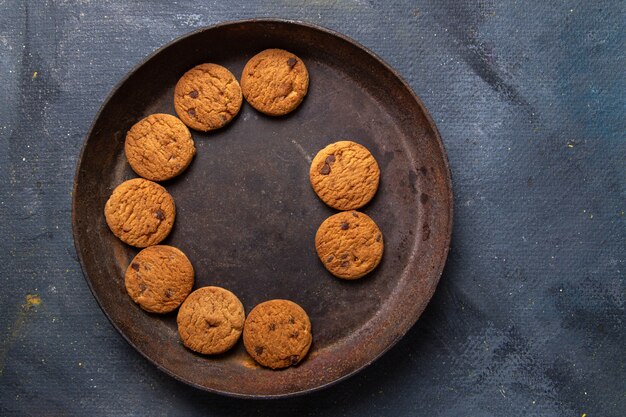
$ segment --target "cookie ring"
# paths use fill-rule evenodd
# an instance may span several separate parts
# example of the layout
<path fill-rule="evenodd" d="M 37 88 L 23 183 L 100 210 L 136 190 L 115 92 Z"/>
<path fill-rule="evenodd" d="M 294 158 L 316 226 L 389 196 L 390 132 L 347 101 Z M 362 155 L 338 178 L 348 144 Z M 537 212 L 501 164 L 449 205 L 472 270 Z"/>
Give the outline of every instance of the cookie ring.
<path fill-rule="evenodd" d="M 374 221 L 368 216 L 363 213 L 355 211 L 349 211 L 335 214 L 326 219 L 320 226 L 315 237 L 315 245 L 318 256 L 328 271 L 339 278 L 350 280 L 361 278 L 376 268 L 381 261 L 384 249 L 382 233 Z"/>
<path fill-rule="evenodd" d="M 274 369 L 279 369 L 298 364 L 306 355 L 310 348 L 312 341 L 311 325 L 309 317 L 302 307 L 292 301 L 279 299 L 267 301 L 259 304 L 249 313 L 244 325 L 243 339 L 246 350 L 255 361 L 264 366 Z"/>
<path fill-rule="evenodd" d="M 178 331 L 181 339 L 187 348 L 202 354 L 218 354 L 226 351 L 233 347 L 241 335 L 244 323 L 245 314 L 242 302 L 231 292 L 221 287 L 207 286 L 199 289 L 190 294 L 180 307 L 177 318 Z"/>
<path fill-rule="evenodd" d="M 199 131 L 208 131 L 220 128 L 229 123 L 239 112 L 242 102 L 242 94 L 240 86 L 233 74 L 226 68 L 216 64 L 206 63 L 197 66 L 186 72 L 177 82 L 174 93 L 174 104 L 175 110 L 180 119 L 188 126 Z"/>
<path fill-rule="evenodd" d="M 272 116 L 279 116 L 284 115 L 296 109 L 301 103 L 308 92 L 309 78 L 308 70 L 302 60 L 292 53 L 281 49 L 267 49 L 252 57 L 245 66 L 241 78 L 241 86 L 243 94 L 250 105 L 262 113 Z"/>
<path fill-rule="evenodd" d="M 154 182 L 140 178 L 136 178 L 124 182 L 115 188 L 105 206 L 104 212 L 107 224 L 116 237 L 129 245 L 141 248 L 157 244 L 167 237 L 171 230 L 175 221 L 176 211 L 174 200 L 164 187 Z"/>

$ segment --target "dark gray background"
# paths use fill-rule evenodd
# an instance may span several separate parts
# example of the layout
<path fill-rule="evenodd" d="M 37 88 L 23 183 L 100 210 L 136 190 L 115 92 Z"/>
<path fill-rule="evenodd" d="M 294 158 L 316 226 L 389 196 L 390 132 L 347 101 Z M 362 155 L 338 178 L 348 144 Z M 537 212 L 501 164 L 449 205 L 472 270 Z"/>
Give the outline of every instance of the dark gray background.
<path fill-rule="evenodd" d="M 0 1 L 0 286 L 0 415 L 216 415 L 334 415 L 357 416 L 398 415 L 461 416 L 626 416 L 625 264 L 626 242 L 625 1 L 581 2 L 334 1 L 232 2 L 24 1 Z M 77 262 L 71 235 L 71 191 L 76 161 L 85 135 L 100 105 L 119 79 L 156 48 L 192 30 L 221 21 L 262 16 L 302 19 L 342 32 L 374 51 L 399 71 L 425 103 L 439 128 L 450 158 L 455 194 L 455 223 L 451 253 L 438 290 L 420 321 L 395 348 L 362 373 L 329 389 L 303 397 L 277 401 L 244 401 L 217 396 L 192 389 L 166 376 L 141 357 L 113 329 L 91 295 Z"/>

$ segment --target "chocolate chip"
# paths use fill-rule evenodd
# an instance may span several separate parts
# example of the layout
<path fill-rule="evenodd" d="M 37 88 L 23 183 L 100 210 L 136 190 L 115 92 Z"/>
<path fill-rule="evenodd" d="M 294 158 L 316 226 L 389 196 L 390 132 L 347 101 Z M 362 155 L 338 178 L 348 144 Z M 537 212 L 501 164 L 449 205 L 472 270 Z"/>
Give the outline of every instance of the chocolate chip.
<path fill-rule="evenodd" d="M 289 82 L 287 82 L 281 84 L 276 91 L 279 97 L 285 97 L 290 94 L 293 90 L 293 83 Z"/>
<path fill-rule="evenodd" d="M 336 159 L 334 155 L 330 154 L 332 155 L 327 156 L 327 158 L 325 160 L 326 163 L 330 164 L 334 162 L 335 162 Z"/>
<path fill-rule="evenodd" d="M 270 323 L 269 325 L 269 329 L 270 331 L 274 331 L 276 328 L 275 324 L 274 323 Z"/>
<path fill-rule="evenodd" d="M 197 98 L 199 94 L 198 95 L 198 91 L 194 90 L 192 90 L 189 94 L 190 97 L 195 99 L 196 98 Z"/>
<path fill-rule="evenodd" d="M 344 261 L 341 263 L 341 267 L 345 268 L 349 266 L 350 262 L 349 264 L 349 261 Z"/>
<path fill-rule="evenodd" d="M 291 57 L 292 58 L 289 58 L 287 62 L 288 62 L 289 67 L 292 68 L 296 65 L 297 61 L 295 58 Z"/>
<path fill-rule="evenodd" d="M 264 349 L 263 347 L 259 346 L 255 346 L 254 350 L 257 355 L 261 355 L 263 353 Z"/>
<path fill-rule="evenodd" d="M 376 242 L 380 242 L 382 238 L 381 234 L 379 234 L 376 238 Z"/>
<path fill-rule="evenodd" d="M 331 255 L 327 258 L 326 262 L 330 262 L 335 258 L 333 257 L 335 256 Z"/>
<path fill-rule="evenodd" d="M 355 262 L 359 260 L 360 259 L 356 256 L 354 256 L 353 259 Z"/>
<path fill-rule="evenodd" d="M 136 270 L 134 271 L 139 271 L 140 267 L 141 266 L 137 263 L 132 263 L 131 265 L 132 269 Z"/>
<path fill-rule="evenodd" d="M 341 225 L 341 230 L 348 230 L 349 228 L 349 224 L 347 222 L 343 222 Z"/>
<path fill-rule="evenodd" d="M 343 253 L 345 254 L 342 254 L 340 258 L 342 259 L 346 259 L 349 255 L 348 253 Z"/>
<path fill-rule="evenodd" d="M 327 175 L 329 174 L 331 170 L 330 169 L 330 165 L 327 163 L 325 163 L 322 168 L 321 168 L 319 172 L 323 175 Z"/>
<path fill-rule="evenodd" d="M 194 117 L 196 114 L 196 113 L 195 109 L 191 108 L 192 109 L 188 109 L 187 112 L 190 117 Z"/>
<path fill-rule="evenodd" d="M 293 355 L 290 357 L 290 361 L 291 365 L 295 365 L 299 362 L 299 358 L 300 359 L 298 355 Z"/>
<path fill-rule="evenodd" d="M 146 292 L 147 288 L 146 284 L 142 283 L 140 283 L 139 286 L 140 293 Z"/>
<path fill-rule="evenodd" d="M 165 219 L 165 215 L 163 211 L 161 209 L 157 209 L 157 210 L 154 214 L 157 219 L 159 220 L 163 220 Z"/>
<path fill-rule="evenodd" d="M 173 294 L 173 293 L 172 289 L 170 289 L 168 288 L 165 292 L 165 297 L 167 298 L 171 298 Z"/>
<path fill-rule="evenodd" d="M 290 317 L 289 322 L 291 324 L 295 324 L 295 319 L 292 317 Z"/>
<path fill-rule="evenodd" d="M 356 212 L 353 212 L 351 213 L 353 217 L 357 218 L 358 216 Z"/>
<path fill-rule="evenodd" d="M 295 331 L 294 332 L 290 334 L 290 338 L 297 338 L 299 336 L 299 332 L 297 330 Z"/>

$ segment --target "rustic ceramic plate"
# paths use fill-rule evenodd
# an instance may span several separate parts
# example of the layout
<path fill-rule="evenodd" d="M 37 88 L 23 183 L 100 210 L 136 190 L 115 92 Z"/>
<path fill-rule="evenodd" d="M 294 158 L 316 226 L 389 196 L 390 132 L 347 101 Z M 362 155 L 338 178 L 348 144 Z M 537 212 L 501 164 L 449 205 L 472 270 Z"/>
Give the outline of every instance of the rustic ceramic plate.
<path fill-rule="evenodd" d="M 363 369 L 397 342 L 417 320 L 433 294 L 443 268 L 450 243 L 452 219 L 451 180 L 444 149 L 432 119 L 406 83 L 383 61 L 347 37 L 309 24 L 274 20 L 252 20 L 221 24 L 191 33 L 158 50 L 121 81 L 101 108 L 87 136 L 78 165 L 73 196 L 73 227 L 75 244 L 86 279 L 102 309 L 119 332 L 140 353 L 169 375 L 204 390 L 242 397 L 268 397 L 287 396 L 319 389 Z M 214 62 L 229 68 L 238 78 L 247 60 L 265 48 L 284 48 L 304 59 L 310 74 L 309 94 L 294 113 L 278 118 L 261 115 L 244 102 L 240 113 L 228 127 L 211 133 L 193 133 L 198 153 L 188 170 L 178 178 L 163 183 L 175 199 L 177 214 L 174 230 L 163 243 L 177 246 L 189 256 L 196 270 L 196 288 L 208 285 L 224 286 L 239 296 L 248 312 L 261 301 L 277 298 L 294 300 L 310 314 L 315 339 L 309 355 L 299 366 L 277 372 L 259 367 L 248 357 L 241 341 L 228 353 L 215 357 L 200 356 L 186 349 L 179 340 L 174 313 L 164 316 L 145 313 L 127 295 L 122 281 L 126 267 L 137 251 L 115 238 L 107 227 L 102 210 L 115 185 L 135 176 L 126 161 L 123 150 L 126 131 L 141 118 L 156 112 L 174 113 L 172 96 L 175 83 L 184 72 L 199 63 Z M 381 185 L 375 199 L 362 209 L 377 222 L 384 234 L 385 252 L 382 263 L 372 274 L 354 282 L 342 281 L 328 274 L 315 254 L 314 235 L 322 220 L 334 213 L 315 196 L 308 181 L 309 164 L 316 152 L 329 143 L 346 138 L 367 146 L 381 167 Z"/>

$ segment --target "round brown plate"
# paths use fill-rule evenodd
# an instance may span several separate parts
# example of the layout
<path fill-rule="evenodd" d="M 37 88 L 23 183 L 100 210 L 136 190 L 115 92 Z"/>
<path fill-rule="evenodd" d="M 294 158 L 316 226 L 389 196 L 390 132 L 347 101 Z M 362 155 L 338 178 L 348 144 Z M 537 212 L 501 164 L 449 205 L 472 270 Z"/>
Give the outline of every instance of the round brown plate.
<path fill-rule="evenodd" d="M 83 147 L 76 174 L 73 198 L 73 229 L 76 248 L 89 286 L 108 318 L 128 342 L 163 371 L 188 384 L 214 392 L 243 397 L 278 397 L 307 392 L 329 385 L 364 368 L 397 342 L 418 319 L 435 290 L 448 252 L 452 220 L 451 180 L 445 152 L 433 121 L 407 84 L 383 61 L 347 37 L 306 23 L 274 20 L 253 20 L 221 24 L 186 35 L 155 52 L 118 84 L 97 115 Z M 162 183 L 176 200 L 177 216 L 173 232 L 163 243 L 178 247 L 187 254 L 196 269 L 196 288 L 208 285 L 223 286 L 238 295 L 248 312 L 261 301 L 277 298 L 294 300 L 310 314 L 315 339 L 309 355 L 299 366 L 277 371 L 261 368 L 248 357 L 240 341 L 232 351 L 217 357 L 200 356 L 186 349 L 179 340 L 174 313 L 163 317 L 143 312 L 127 295 L 123 284 L 124 271 L 137 250 L 122 243 L 108 229 L 102 211 L 115 185 L 135 176 L 125 159 L 123 148 L 126 131 L 140 119 L 154 112 L 174 114 L 173 89 L 181 74 L 199 63 L 212 62 L 225 66 L 239 78 L 247 59 L 265 48 L 282 48 L 293 52 L 305 61 L 310 74 L 309 94 L 297 110 L 283 118 L 265 116 L 244 103 L 239 115 L 225 128 L 209 133 L 193 132 L 198 153 L 188 170 L 176 179 Z M 314 235 L 321 222 L 335 211 L 325 206 L 312 191 L 308 177 L 309 164 L 316 152 L 329 143 L 346 138 L 367 146 L 382 168 L 379 192 L 362 210 L 375 220 L 384 233 L 385 253 L 379 268 L 365 278 L 350 282 L 332 277 L 318 260 L 314 246 Z"/>

